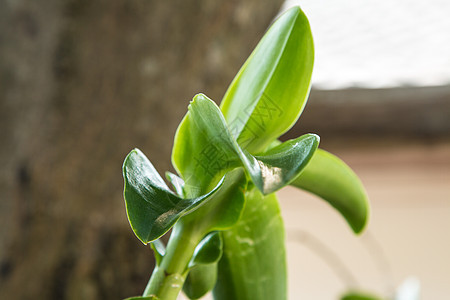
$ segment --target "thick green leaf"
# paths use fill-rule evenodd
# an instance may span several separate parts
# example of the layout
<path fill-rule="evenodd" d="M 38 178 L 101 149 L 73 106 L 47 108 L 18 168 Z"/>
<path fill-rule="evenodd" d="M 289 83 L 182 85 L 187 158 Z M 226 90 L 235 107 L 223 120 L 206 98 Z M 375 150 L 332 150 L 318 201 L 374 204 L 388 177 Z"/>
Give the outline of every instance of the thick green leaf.
<path fill-rule="evenodd" d="M 342 214 L 349 224 L 355 233 L 360 233 L 364 228 L 368 218 L 369 206 L 367 196 L 364 188 L 358 177 L 352 170 L 352 169 L 341 160 L 335 156 L 323 150 L 318 149 L 313 156 L 311 160 L 300 175 L 290 184 L 317 195 L 325 200 Z"/>
<path fill-rule="evenodd" d="M 269 194 L 285 186 L 295 179 L 309 162 L 317 148 L 319 143 L 319 136 L 312 134 L 307 134 L 298 138 L 287 141 L 265 152 L 263 156 L 255 156 L 261 168 L 262 188 L 258 187 L 264 194 Z M 256 178 L 256 176 L 252 176 L 252 178 Z"/>
<path fill-rule="evenodd" d="M 239 158 L 236 153 L 239 149 L 239 147 L 229 132 L 220 110 L 215 103 L 202 94 L 197 94 L 189 106 L 189 110 L 179 126 L 176 132 L 172 154 L 172 162 L 177 171 L 185 181 L 186 194 L 196 196 L 203 193 L 229 170 L 239 165 Z"/>
<path fill-rule="evenodd" d="M 212 190 L 206 194 L 196 198 L 184 199 L 176 195 L 169 189 L 150 162 L 140 150 L 134 149 L 129 153 L 124 162 L 123 168 L 124 184 L 124 197 L 126 205 L 127 214 L 131 227 L 138 238 L 145 244 L 159 238 L 171 228 L 179 218 L 198 207 L 210 198 L 210 196 L 216 192 L 222 184 L 223 180 Z"/>
<path fill-rule="evenodd" d="M 218 268 L 217 263 L 195 265 L 190 271 L 184 283 L 183 288 L 184 293 L 191 299 L 198 299 L 202 297 L 207 293 L 213 289 L 216 283 L 217 279 L 217 270 Z"/>
<path fill-rule="evenodd" d="M 382 299 L 378 297 L 367 293 L 359 292 L 350 292 L 339 298 L 342 300 L 380 300 Z"/>
<path fill-rule="evenodd" d="M 286 288 L 287 284 L 284 228 L 276 195 L 272 194 L 264 197 L 257 189 L 253 188 L 246 195 L 246 206 L 242 217 L 232 229 L 223 232 L 224 250 L 222 258 L 219 262 L 219 271 L 218 280 L 213 292 L 216 300 L 225 300 L 274 299 L 281 300 L 286 299 Z"/>
<path fill-rule="evenodd" d="M 146 297 L 140 296 L 136 296 L 138 297 L 132 297 L 124 299 L 125 300 L 160 300 L 160 299 L 154 296 Z"/>
<path fill-rule="evenodd" d="M 193 257 L 189 263 L 189 267 L 193 267 L 200 264 L 209 264 L 217 262 L 221 258 L 222 254 L 223 243 L 221 236 L 218 232 L 212 232 L 205 237 L 199 244 L 196 248 Z"/>
<path fill-rule="evenodd" d="M 312 134 L 306 134 L 296 139 L 284 143 L 259 156 L 253 156 L 239 146 L 230 132 L 220 111 L 213 101 L 200 94 L 195 96 L 189 107 L 189 111 L 179 128 L 176 135 L 172 159 L 174 165 L 178 171 L 186 180 L 186 188 L 197 183 L 204 187 L 209 187 L 215 178 L 219 178 L 227 171 L 238 166 L 243 166 L 256 186 L 265 194 L 271 193 L 283 187 L 292 181 L 302 170 L 311 158 L 319 143 L 319 136 Z M 199 192 L 204 192 L 204 188 L 199 188 Z"/>
<path fill-rule="evenodd" d="M 273 141 L 289 129 L 297 120 L 304 108 L 310 89 L 310 83 L 314 58 L 314 46 L 309 24 L 307 19 L 299 7 L 294 7 L 286 12 L 275 21 L 237 74 L 227 91 L 221 103 L 221 108 L 225 117 L 240 145 L 251 153 L 261 152 Z"/>
<path fill-rule="evenodd" d="M 190 299 L 198 299 L 210 291 L 211 291 L 215 284 L 217 279 L 217 263 L 222 255 L 223 245 L 221 236 L 219 232 L 214 232 L 207 235 L 198 245 L 195 250 L 194 255 L 189 264 L 190 271 L 183 286 L 183 290 Z"/>

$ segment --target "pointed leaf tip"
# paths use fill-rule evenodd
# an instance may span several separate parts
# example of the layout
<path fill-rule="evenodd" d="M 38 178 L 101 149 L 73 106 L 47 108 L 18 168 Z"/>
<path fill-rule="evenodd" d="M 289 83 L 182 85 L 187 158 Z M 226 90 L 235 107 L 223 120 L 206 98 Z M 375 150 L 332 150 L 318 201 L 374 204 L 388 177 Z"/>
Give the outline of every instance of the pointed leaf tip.
<path fill-rule="evenodd" d="M 138 238 L 145 244 L 155 240 L 165 234 L 183 215 L 187 214 L 208 200 L 220 187 L 223 183 L 223 177 L 214 189 L 205 194 L 195 198 L 186 199 L 176 195 L 169 189 L 154 167 L 144 154 L 139 149 L 134 149 L 129 153 L 124 162 L 123 170 L 124 184 L 124 198 L 126 206 L 127 214 L 131 227 Z"/>
<path fill-rule="evenodd" d="M 338 211 L 341 213 L 355 233 L 361 233 L 367 222 L 369 214 L 369 207 L 368 198 L 364 187 L 358 177 L 347 164 L 337 157 L 323 150 L 318 149 L 304 170 L 291 184 L 294 186 L 310 192 L 324 199 Z"/>
<path fill-rule="evenodd" d="M 220 106 L 227 122 L 234 133 L 240 145 L 251 153 L 259 152 L 263 150 L 275 139 L 291 128 L 299 117 L 305 106 L 309 95 L 314 58 L 314 49 L 313 40 L 308 20 L 299 7 L 295 7 L 282 14 L 271 26 L 233 80 L 226 92 Z"/>
<path fill-rule="evenodd" d="M 287 185 L 295 179 L 302 171 L 311 159 L 319 144 L 320 139 L 318 135 L 312 134 L 307 134 L 295 139 L 287 141 L 269 150 L 261 156 L 256 156 L 260 169 L 260 174 L 256 174 L 255 176 L 261 176 L 262 180 L 254 180 L 254 182 L 262 182 L 262 187 L 255 183 L 258 188 L 264 194 L 269 194 Z"/>

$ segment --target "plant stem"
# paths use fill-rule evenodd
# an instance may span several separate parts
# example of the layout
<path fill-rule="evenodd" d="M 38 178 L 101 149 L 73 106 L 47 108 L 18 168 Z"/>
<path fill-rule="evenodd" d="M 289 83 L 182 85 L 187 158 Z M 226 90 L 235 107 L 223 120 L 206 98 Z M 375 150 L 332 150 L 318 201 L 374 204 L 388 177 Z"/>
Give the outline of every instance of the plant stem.
<path fill-rule="evenodd" d="M 166 252 L 159 266 L 155 267 L 148 284 L 142 296 L 148 296 L 152 295 L 157 297 L 162 300 L 176 300 L 177 297 L 183 286 L 187 273 L 187 267 L 189 262 L 192 257 L 196 247 L 202 238 L 201 234 L 194 230 L 194 227 L 179 221 L 174 227 L 167 246 Z"/>

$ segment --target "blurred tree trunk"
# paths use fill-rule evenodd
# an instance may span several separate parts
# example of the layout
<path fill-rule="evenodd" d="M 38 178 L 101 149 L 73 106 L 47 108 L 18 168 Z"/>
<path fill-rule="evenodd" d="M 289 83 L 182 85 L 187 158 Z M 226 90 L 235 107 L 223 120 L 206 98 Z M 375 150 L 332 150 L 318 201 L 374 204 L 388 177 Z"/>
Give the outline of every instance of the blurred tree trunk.
<path fill-rule="evenodd" d="M 144 288 L 152 268 L 152 254 L 134 236 L 127 223 L 122 197 L 121 164 L 126 154 L 134 147 L 142 148 L 161 173 L 170 168 L 170 152 L 175 129 L 185 112 L 189 101 L 195 93 L 202 92 L 219 101 L 231 79 L 264 32 L 283 1 L 232 0 L 220 1 L 196 0 L 186 1 L 118 0 L 78 0 L 0 1 L 0 270 L 0 299 L 113 299 L 140 294 Z"/>

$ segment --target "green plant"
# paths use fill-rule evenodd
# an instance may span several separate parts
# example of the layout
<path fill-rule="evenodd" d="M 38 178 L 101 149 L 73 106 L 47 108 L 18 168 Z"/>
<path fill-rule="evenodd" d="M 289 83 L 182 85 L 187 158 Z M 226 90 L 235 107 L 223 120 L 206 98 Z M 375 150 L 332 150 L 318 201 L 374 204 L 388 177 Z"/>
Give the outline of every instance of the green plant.
<path fill-rule="evenodd" d="M 347 165 L 334 155 L 318 148 L 319 138 L 316 134 L 307 134 L 285 142 L 278 142 L 278 138 L 294 124 L 302 112 L 308 98 L 314 55 L 313 42 L 308 21 L 302 11 L 297 7 L 286 12 L 272 25 L 231 83 L 219 107 L 203 94 L 196 95 L 189 106 L 188 112 L 180 124 L 176 133 L 172 155 L 172 162 L 178 174 L 165 173 L 173 188 L 172 192 L 143 153 L 136 149 L 130 152 L 124 161 L 123 170 L 125 184 L 124 195 L 128 218 L 135 234 L 145 244 L 150 243 L 156 258 L 156 265 L 143 296 L 129 299 L 175 299 L 182 288 L 190 299 L 197 299 L 212 289 L 215 299 L 286 299 L 286 266 L 284 230 L 277 198 L 274 192 L 289 184 L 313 193 L 324 199 L 341 213 L 356 234 L 365 227 L 368 213 L 367 197 L 359 179 Z M 173 228 L 166 250 L 158 239 Z"/>

